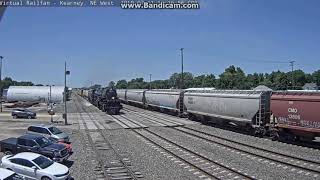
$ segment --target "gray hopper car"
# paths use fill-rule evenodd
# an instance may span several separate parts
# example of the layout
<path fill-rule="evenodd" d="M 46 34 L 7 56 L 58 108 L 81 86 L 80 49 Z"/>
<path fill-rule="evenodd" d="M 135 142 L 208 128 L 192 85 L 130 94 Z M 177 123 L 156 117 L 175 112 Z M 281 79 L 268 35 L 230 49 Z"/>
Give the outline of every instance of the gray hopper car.
<path fill-rule="evenodd" d="M 270 102 L 271 92 L 267 91 L 256 91 L 250 90 L 246 91 L 236 90 L 174 90 L 133 90 L 130 89 L 126 90 L 118 90 L 120 99 L 124 102 L 154 109 L 159 109 L 162 111 L 175 112 L 180 115 L 187 115 L 191 118 L 195 117 L 198 119 L 205 121 L 213 121 L 218 123 L 236 125 L 255 129 L 258 134 L 265 134 L 265 125 L 269 124 L 270 116 Z"/>

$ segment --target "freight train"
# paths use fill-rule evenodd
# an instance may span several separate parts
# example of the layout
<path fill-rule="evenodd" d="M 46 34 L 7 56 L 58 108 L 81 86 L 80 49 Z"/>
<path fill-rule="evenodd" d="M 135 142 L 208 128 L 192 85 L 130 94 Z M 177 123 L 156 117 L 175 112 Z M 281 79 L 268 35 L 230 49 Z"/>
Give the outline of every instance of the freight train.
<path fill-rule="evenodd" d="M 101 88 L 99 89 L 81 90 L 77 93 L 80 93 L 78 94 L 85 98 L 92 104 L 97 107 L 104 112 L 106 112 L 113 115 L 118 114 L 122 108 L 121 102 L 120 101 L 117 95 L 117 93 L 116 89 L 112 88 Z"/>
<path fill-rule="evenodd" d="M 210 121 L 222 125 L 235 126 L 260 136 L 269 135 L 274 139 L 278 139 L 288 141 L 301 139 L 308 140 L 312 140 L 316 137 L 320 137 L 320 114 L 318 113 L 320 105 L 320 92 L 296 91 L 283 91 L 275 92 L 263 90 L 183 90 L 179 90 L 175 89 L 165 90 L 121 89 L 118 92 L 119 98 L 122 102 L 146 108 L 156 109 L 164 112 L 168 112 L 176 114 L 180 116 L 187 116 L 191 119 L 195 119 L 204 122 Z"/>

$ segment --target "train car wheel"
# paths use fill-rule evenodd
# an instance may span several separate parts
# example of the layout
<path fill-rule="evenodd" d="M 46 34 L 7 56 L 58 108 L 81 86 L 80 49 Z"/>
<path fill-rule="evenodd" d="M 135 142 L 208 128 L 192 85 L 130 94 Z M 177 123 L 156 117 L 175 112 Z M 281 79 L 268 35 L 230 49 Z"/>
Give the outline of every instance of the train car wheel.
<path fill-rule="evenodd" d="M 289 132 L 283 131 L 282 130 L 279 134 L 279 141 L 286 142 L 294 142 L 295 140 L 295 136 Z"/>
<path fill-rule="evenodd" d="M 271 140 L 274 141 L 278 141 L 279 139 L 279 133 L 276 131 L 271 131 L 270 134 Z"/>

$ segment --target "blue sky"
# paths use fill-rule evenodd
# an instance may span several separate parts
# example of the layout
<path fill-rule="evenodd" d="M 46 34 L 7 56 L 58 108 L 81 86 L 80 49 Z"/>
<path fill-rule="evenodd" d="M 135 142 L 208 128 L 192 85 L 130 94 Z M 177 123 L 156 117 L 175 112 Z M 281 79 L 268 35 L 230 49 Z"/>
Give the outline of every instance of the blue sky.
<path fill-rule="evenodd" d="M 0 24 L 0 55 L 4 56 L 3 76 L 9 76 L 18 80 L 30 80 L 37 83 L 50 84 L 63 84 L 63 75 L 64 61 L 67 60 L 71 71 L 69 82 L 73 87 L 89 85 L 91 83 L 107 84 L 110 80 L 129 79 L 136 77 L 148 78 L 149 74 L 153 74 L 153 79 L 162 79 L 167 78 L 174 72 L 180 71 L 180 59 L 179 48 L 185 47 L 185 70 L 195 74 L 208 73 L 220 74 L 228 66 L 232 64 L 240 67 L 248 73 L 257 72 L 270 72 L 274 70 L 290 71 L 289 63 L 266 63 L 266 61 L 296 61 L 296 68 L 309 72 L 320 69 L 320 1 L 312 0 L 201 0 L 201 10 L 122 10 L 118 8 L 8 8 Z"/>

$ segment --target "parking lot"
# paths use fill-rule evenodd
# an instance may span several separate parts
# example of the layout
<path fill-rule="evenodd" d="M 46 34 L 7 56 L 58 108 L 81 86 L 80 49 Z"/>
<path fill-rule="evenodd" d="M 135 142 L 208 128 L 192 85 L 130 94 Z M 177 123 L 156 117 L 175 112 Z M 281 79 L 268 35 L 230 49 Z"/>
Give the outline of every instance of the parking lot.
<path fill-rule="evenodd" d="M 37 113 L 37 118 L 35 119 L 20 118 L 14 119 L 11 115 L 11 111 L 15 108 L 4 108 L 2 113 L 0 113 L 0 140 L 6 139 L 12 137 L 19 137 L 27 132 L 27 127 L 31 125 L 40 124 L 51 124 L 51 117 L 47 112 L 46 106 L 40 105 L 42 106 L 27 108 Z M 77 146 L 78 138 L 76 137 L 77 123 L 74 122 L 70 113 L 70 118 L 69 125 L 65 126 L 61 111 L 62 111 L 62 107 L 58 106 L 56 109 L 57 113 L 52 116 L 54 122 L 53 124 L 60 129 L 70 134 L 71 141 L 74 142 L 71 144 L 75 147 Z M 72 171 L 77 164 L 73 162 L 75 162 L 74 157 L 78 156 L 78 152 L 79 148 L 74 148 L 74 155 L 70 157 L 68 161 L 64 164 L 69 167 Z M 0 152 L 0 156 L 1 158 L 5 155 Z M 72 104 L 70 108 L 72 111 Z M 81 165 L 78 166 L 81 167 Z M 71 173 L 74 174 L 76 173 Z"/>

